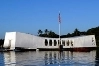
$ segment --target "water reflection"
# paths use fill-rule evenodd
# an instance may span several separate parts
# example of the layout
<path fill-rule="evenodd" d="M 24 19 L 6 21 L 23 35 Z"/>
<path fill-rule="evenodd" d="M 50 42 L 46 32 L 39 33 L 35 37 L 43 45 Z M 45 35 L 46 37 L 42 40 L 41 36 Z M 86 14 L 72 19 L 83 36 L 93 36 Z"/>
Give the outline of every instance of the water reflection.
<path fill-rule="evenodd" d="M 65 51 L 61 52 L 55 51 L 39 51 L 33 52 L 35 51 L 23 52 L 18 52 L 10 51 L 12 52 L 8 52 L 0 53 L 0 61 L 2 60 L 2 62 L 0 62 L 0 64 L 3 64 L 1 65 L 0 66 L 98 66 L 99 64 L 99 51 L 83 52 L 75 52 Z"/>
<path fill-rule="evenodd" d="M 95 60 L 96 58 L 95 62 L 95 66 L 99 66 L 99 50 L 97 50 L 96 53 L 96 57 Z"/>
<path fill-rule="evenodd" d="M 15 66 L 16 65 L 16 61 L 15 52 L 5 52 L 4 55 L 4 60 L 5 66 Z"/>
<path fill-rule="evenodd" d="M 2 51 L 0 54 L 0 66 L 4 66 L 4 55 Z"/>
<path fill-rule="evenodd" d="M 94 60 L 95 62 L 96 52 L 97 51 L 85 52 L 72 52 L 68 51 L 64 51 L 62 52 L 46 52 L 45 54 L 45 58 L 44 56 L 45 60 L 44 58 L 45 62 L 45 65 L 53 65 L 51 64 L 56 65 L 58 64 L 59 65 L 73 65 L 71 66 L 76 65 L 85 65 L 90 66 L 91 65 L 95 65 Z"/>

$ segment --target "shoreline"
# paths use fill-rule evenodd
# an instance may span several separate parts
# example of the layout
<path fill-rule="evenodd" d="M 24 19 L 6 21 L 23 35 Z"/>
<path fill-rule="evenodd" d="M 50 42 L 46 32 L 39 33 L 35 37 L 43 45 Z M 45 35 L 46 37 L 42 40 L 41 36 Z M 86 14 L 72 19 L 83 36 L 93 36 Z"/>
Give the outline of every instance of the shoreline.
<path fill-rule="evenodd" d="M 43 48 L 31 49 L 26 49 L 20 48 L 12 50 L 8 49 L 0 48 L 0 52 L 15 51 L 65 51 L 78 52 L 89 52 L 93 50 L 98 50 L 99 47 L 82 47 L 78 48 L 65 48 L 61 49 L 57 48 L 50 48 L 52 49 L 47 48 Z"/>

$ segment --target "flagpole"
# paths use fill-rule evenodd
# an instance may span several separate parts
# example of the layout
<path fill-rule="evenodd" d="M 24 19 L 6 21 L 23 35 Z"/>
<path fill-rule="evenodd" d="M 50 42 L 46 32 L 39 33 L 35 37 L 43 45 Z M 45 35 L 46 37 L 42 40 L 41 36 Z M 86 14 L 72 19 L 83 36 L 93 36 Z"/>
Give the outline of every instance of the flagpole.
<path fill-rule="evenodd" d="M 61 31 L 61 22 L 60 11 L 59 12 L 59 45 L 61 45 L 61 37 L 60 39 Z"/>
<path fill-rule="evenodd" d="M 61 32 L 60 33 L 61 29 L 61 26 L 59 21 L 59 45 L 61 45 L 60 41 L 61 42 L 60 36 Z"/>

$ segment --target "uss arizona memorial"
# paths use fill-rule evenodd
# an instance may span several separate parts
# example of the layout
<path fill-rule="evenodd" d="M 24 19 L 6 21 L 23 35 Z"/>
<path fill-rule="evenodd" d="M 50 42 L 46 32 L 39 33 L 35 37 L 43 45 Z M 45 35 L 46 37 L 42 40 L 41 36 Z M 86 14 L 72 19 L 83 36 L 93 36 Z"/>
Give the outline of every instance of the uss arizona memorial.
<path fill-rule="evenodd" d="M 55 38 L 41 37 L 29 34 L 18 32 L 6 32 L 5 36 L 4 47 L 5 48 L 11 50 L 19 49 L 19 48 L 23 49 L 34 50 L 38 49 L 39 50 L 58 50 L 60 46 L 59 44 L 63 45 L 62 46 L 62 49 L 66 49 L 65 50 L 73 48 L 71 49 L 82 49 L 80 48 L 86 49 L 87 47 L 87 49 L 91 48 L 95 48 L 96 47 L 96 43 L 95 36 L 93 35 L 89 35 L 81 36 L 66 38 L 61 38 L 61 41 L 59 41 L 59 38 Z"/>

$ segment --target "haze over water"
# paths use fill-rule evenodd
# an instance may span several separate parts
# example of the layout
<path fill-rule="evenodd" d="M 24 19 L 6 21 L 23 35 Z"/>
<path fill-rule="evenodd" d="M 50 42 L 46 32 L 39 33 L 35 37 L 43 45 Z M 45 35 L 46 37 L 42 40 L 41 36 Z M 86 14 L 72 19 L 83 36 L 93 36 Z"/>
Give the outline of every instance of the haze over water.
<path fill-rule="evenodd" d="M 0 52 L 0 66 L 98 66 L 99 64 L 99 59 L 98 57 L 99 51 L 93 50 L 95 51 L 87 52 L 75 52 L 65 51 L 61 52 L 57 51 L 34 51 L 20 52 L 16 52 L 12 51 L 8 52 Z"/>

